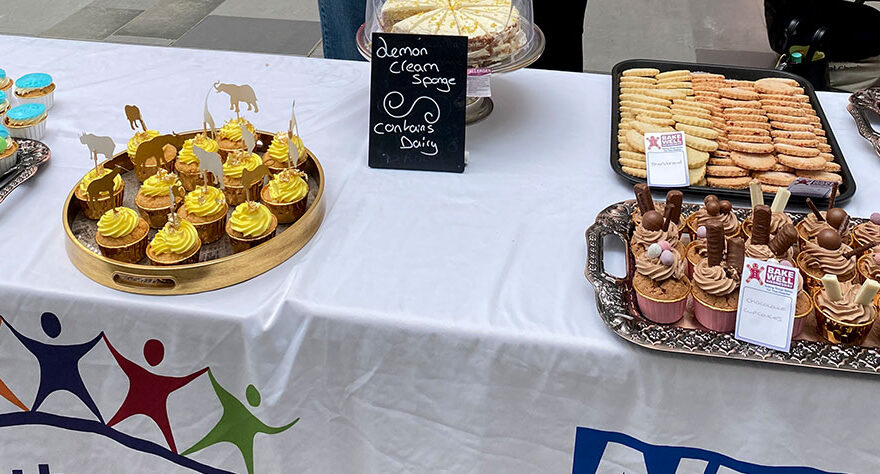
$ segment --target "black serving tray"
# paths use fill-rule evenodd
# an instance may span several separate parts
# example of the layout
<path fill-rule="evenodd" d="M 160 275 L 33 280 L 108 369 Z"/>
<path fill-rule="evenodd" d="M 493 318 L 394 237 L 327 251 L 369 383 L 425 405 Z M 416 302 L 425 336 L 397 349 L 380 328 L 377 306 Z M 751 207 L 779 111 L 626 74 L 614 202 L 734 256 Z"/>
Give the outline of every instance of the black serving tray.
<path fill-rule="evenodd" d="M 620 77 L 623 71 L 632 68 L 656 68 L 662 72 L 680 69 L 687 69 L 693 72 L 702 72 L 722 74 L 729 79 L 752 80 L 769 77 L 780 77 L 796 80 L 809 96 L 811 104 L 821 121 L 828 142 L 836 159 L 841 166 L 840 174 L 843 179 L 836 202 L 841 203 L 852 198 L 856 190 L 856 183 L 845 160 L 813 87 L 808 81 L 801 77 L 787 72 L 770 69 L 753 68 L 644 59 L 631 59 L 617 63 L 612 70 L 611 152 L 610 157 L 611 168 L 620 176 L 631 183 L 645 183 L 645 179 L 632 176 L 623 172 L 619 163 L 618 130 L 620 121 L 619 100 Z M 680 190 L 685 193 L 695 195 L 705 195 L 712 194 L 725 198 L 748 200 L 750 196 L 749 189 L 734 190 L 704 186 L 691 186 Z M 790 202 L 804 204 L 806 197 L 791 195 Z M 767 193 L 764 198 L 772 200 L 774 195 Z M 819 203 L 825 200 L 813 199 Z"/>

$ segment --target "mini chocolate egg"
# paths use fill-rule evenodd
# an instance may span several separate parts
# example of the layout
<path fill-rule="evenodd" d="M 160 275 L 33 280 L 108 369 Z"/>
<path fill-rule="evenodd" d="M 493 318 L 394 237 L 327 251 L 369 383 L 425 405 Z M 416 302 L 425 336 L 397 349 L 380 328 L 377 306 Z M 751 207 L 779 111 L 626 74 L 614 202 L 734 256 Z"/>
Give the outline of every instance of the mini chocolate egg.
<path fill-rule="evenodd" d="M 701 239 L 705 239 L 707 234 L 707 231 L 705 226 L 699 226 L 696 231 L 697 237 Z"/>
<path fill-rule="evenodd" d="M 655 211 L 648 211 L 643 215 L 642 220 L 642 224 L 645 229 L 651 231 L 657 231 L 661 230 L 664 222 L 664 218 L 659 212 Z"/>
<path fill-rule="evenodd" d="M 673 248 L 672 247 L 669 242 L 665 240 L 662 240 L 658 242 L 658 243 L 662 250 L 670 250 Z"/>
<path fill-rule="evenodd" d="M 817 243 L 823 248 L 829 250 L 836 250 L 840 249 L 842 241 L 840 235 L 837 231 L 830 229 L 824 229 L 818 234 L 817 239 Z"/>
<path fill-rule="evenodd" d="M 879 213 L 876 212 L 871 214 L 870 219 L 871 222 L 877 225 L 880 225 L 880 213 Z"/>
<path fill-rule="evenodd" d="M 669 250 L 664 250 L 660 256 L 660 262 L 664 265 L 668 266 L 672 266 L 675 262 L 675 258 L 673 252 Z"/>
<path fill-rule="evenodd" d="M 653 243 L 648 247 L 647 252 L 647 256 L 650 258 L 657 258 L 661 255 L 663 251 L 662 247 L 658 244 L 657 243 Z"/>
<path fill-rule="evenodd" d="M 793 267 L 793 265 L 790 261 L 786 260 L 779 261 L 780 265 L 788 267 Z"/>
<path fill-rule="evenodd" d="M 875 262 L 879 265 L 880 265 L 880 253 L 875 253 L 873 256 Z"/>

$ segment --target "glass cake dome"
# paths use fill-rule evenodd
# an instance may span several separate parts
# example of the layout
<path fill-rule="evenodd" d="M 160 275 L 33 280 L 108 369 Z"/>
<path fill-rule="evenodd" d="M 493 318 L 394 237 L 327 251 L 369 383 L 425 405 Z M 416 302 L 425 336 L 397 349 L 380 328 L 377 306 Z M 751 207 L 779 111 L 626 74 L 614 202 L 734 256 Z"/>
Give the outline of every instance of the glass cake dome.
<path fill-rule="evenodd" d="M 368 0 L 366 7 L 366 15 L 363 33 L 362 44 L 369 45 L 373 32 L 405 33 L 431 35 L 456 35 L 468 37 L 468 64 L 472 67 L 490 67 L 514 60 L 518 54 L 529 49 L 535 36 L 532 0 Z"/>

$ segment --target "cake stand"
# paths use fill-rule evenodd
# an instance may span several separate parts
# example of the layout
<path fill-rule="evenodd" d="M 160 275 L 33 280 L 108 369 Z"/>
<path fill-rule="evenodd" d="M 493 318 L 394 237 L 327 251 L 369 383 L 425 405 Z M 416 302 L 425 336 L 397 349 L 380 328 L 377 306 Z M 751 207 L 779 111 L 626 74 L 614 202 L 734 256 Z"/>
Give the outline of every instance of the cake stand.
<path fill-rule="evenodd" d="M 530 43 L 515 53 L 502 60 L 478 65 L 477 67 L 491 69 L 493 74 L 510 72 L 527 67 L 537 61 L 544 51 L 546 44 L 544 35 L 538 26 L 534 25 L 534 35 Z M 495 107 L 491 97 L 468 97 L 466 108 L 466 124 L 473 124 L 489 116 Z M 371 40 L 363 23 L 356 33 L 356 43 L 361 54 L 366 60 L 371 60 Z"/>

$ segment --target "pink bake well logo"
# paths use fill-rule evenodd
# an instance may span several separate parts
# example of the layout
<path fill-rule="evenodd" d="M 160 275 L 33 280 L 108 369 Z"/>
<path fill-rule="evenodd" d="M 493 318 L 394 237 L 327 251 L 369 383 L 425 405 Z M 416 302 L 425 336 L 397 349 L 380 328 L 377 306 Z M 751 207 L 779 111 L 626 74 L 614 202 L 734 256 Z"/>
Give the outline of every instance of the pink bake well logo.
<path fill-rule="evenodd" d="M 663 148 L 670 147 L 683 146 L 683 138 L 681 133 L 671 133 L 667 134 L 661 135 L 661 143 Z"/>
<path fill-rule="evenodd" d="M 779 267 L 768 265 L 765 278 L 767 285 L 775 286 L 786 289 L 794 289 L 796 284 L 796 272 L 793 268 Z"/>

